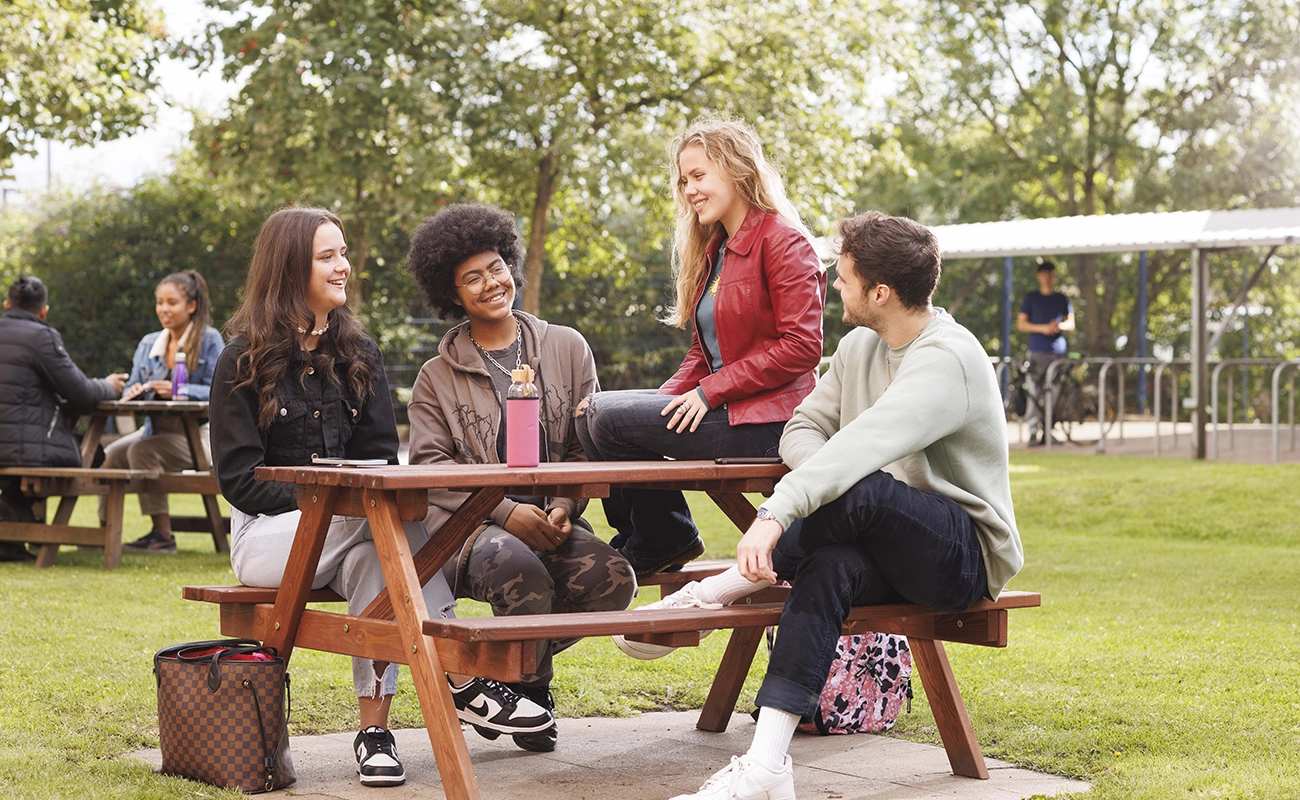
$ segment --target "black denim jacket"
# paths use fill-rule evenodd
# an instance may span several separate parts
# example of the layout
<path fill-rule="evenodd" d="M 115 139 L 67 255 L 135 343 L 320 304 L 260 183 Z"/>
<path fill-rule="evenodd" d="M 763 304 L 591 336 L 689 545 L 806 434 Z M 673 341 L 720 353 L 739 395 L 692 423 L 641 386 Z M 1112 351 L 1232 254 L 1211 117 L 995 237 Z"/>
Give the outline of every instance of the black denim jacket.
<path fill-rule="evenodd" d="M 313 371 L 301 386 L 296 378 L 305 367 L 306 354 L 292 361 L 279 388 L 280 409 L 269 431 L 257 428 L 258 396 L 253 386 L 235 390 L 237 361 L 248 346 L 243 338 L 232 341 L 220 355 L 213 380 L 210 404 L 212 454 L 219 487 L 231 505 L 248 514 L 277 514 L 296 510 L 295 485 L 254 479 L 255 467 L 311 465 L 313 456 L 358 459 L 384 459 L 396 465 L 399 441 L 381 354 L 374 342 L 366 338 L 366 356 L 372 361 L 375 377 L 374 394 L 358 401 L 345 386 L 335 386 Z M 335 364 L 335 375 L 345 375 L 346 363 L 341 357 Z"/>

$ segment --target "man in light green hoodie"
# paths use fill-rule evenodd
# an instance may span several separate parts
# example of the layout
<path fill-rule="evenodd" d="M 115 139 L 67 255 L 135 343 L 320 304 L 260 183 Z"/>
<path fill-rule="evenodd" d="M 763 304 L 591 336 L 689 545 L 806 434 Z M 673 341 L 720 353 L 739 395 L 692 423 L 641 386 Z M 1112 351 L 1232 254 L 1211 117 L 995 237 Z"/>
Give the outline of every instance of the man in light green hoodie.
<path fill-rule="evenodd" d="M 841 341 L 828 370 L 785 427 L 779 452 L 792 470 L 778 484 L 737 547 L 738 567 L 682 590 L 664 605 L 726 604 L 780 579 L 793 580 L 765 679 L 756 699 L 760 711 L 751 750 L 709 779 L 699 793 L 674 800 L 794 800 L 789 745 L 798 721 L 816 708 L 847 613 L 853 605 L 906 601 L 942 611 L 959 612 L 982 597 L 995 598 L 1024 563 L 1010 493 L 1005 418 L 998 384 L 984 348 L 970 332 L 930 302 L 940 274 L 939 245 L 929 230 L 909 219 L 867 211 L 841 223 L 841 250 L 834 287 L 842 294 L 845 323 L 858 326 Z"/>

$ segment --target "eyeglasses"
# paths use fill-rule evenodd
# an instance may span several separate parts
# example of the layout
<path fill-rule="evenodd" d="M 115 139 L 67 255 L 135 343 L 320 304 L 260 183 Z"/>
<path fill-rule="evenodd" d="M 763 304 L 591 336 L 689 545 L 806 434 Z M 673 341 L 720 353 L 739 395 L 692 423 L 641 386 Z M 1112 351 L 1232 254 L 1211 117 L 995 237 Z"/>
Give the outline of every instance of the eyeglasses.
<path fill-rule="evenodd" d="M 510 269 L 503 263 L 497 263 L 488 271 L 486 276 L 482 273 L 476 272 L 466 276 L 464 284 L 455 285 L 455 288 L 465 288 L 471 295 L 479 295 L 486 287 L 486 277 L 491 277 L 497 284 L 503 284 L 510 280 Z"/>

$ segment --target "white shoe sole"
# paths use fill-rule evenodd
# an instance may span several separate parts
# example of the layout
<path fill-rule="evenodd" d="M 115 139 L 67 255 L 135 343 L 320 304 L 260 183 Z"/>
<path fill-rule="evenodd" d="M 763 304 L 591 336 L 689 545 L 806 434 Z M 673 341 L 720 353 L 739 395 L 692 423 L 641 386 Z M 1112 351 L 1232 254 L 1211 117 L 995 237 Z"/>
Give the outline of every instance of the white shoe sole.
<path fill-rule="evenodd" d="M 460 720 L 469 724 L 506 734 L 527 733 L 535 733 L 545 730 L 554 724 L 554 720 L 549 720 L 537 726 L 529 727 L 508 726 L 488 721 L 467 712 L 462 712 L 458 710 L 457 715 Z"/>

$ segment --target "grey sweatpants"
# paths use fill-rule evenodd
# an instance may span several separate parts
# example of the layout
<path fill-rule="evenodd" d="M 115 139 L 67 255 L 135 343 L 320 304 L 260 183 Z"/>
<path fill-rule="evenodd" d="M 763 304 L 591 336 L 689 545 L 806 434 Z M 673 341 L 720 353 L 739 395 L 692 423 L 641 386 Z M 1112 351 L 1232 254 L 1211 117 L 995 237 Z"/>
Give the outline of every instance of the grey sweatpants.
<path fill-rule="evenodd" d="M 328 530 L 312 589 L 330 588 L 347 600 L 349 614 L 360 614 L 386 586 L 368 523 L 364 518 L 334 516 Z M 301 514 L 298 510 L 281 514 L 252 516 L 231 508 L 231 563 L 237 579 L 244 585 L 267 588 L 279 588 Z M 377 680 L 382 680 L 382 696 L 396 693 L 397 664 L 389 664 L 382 678 L 376 675 L 373 660 L 353 657 L 352 662 L 354 687 L 357 697 L 374 697 Z M 428 612 L 433 616 L 454 617 L 455 600 L 441 573 L 436 573 L 422 589 Z M 429 538 L 423 524 L 417 521 L 403 523 L 412 552 L 419 549 Z"/>

